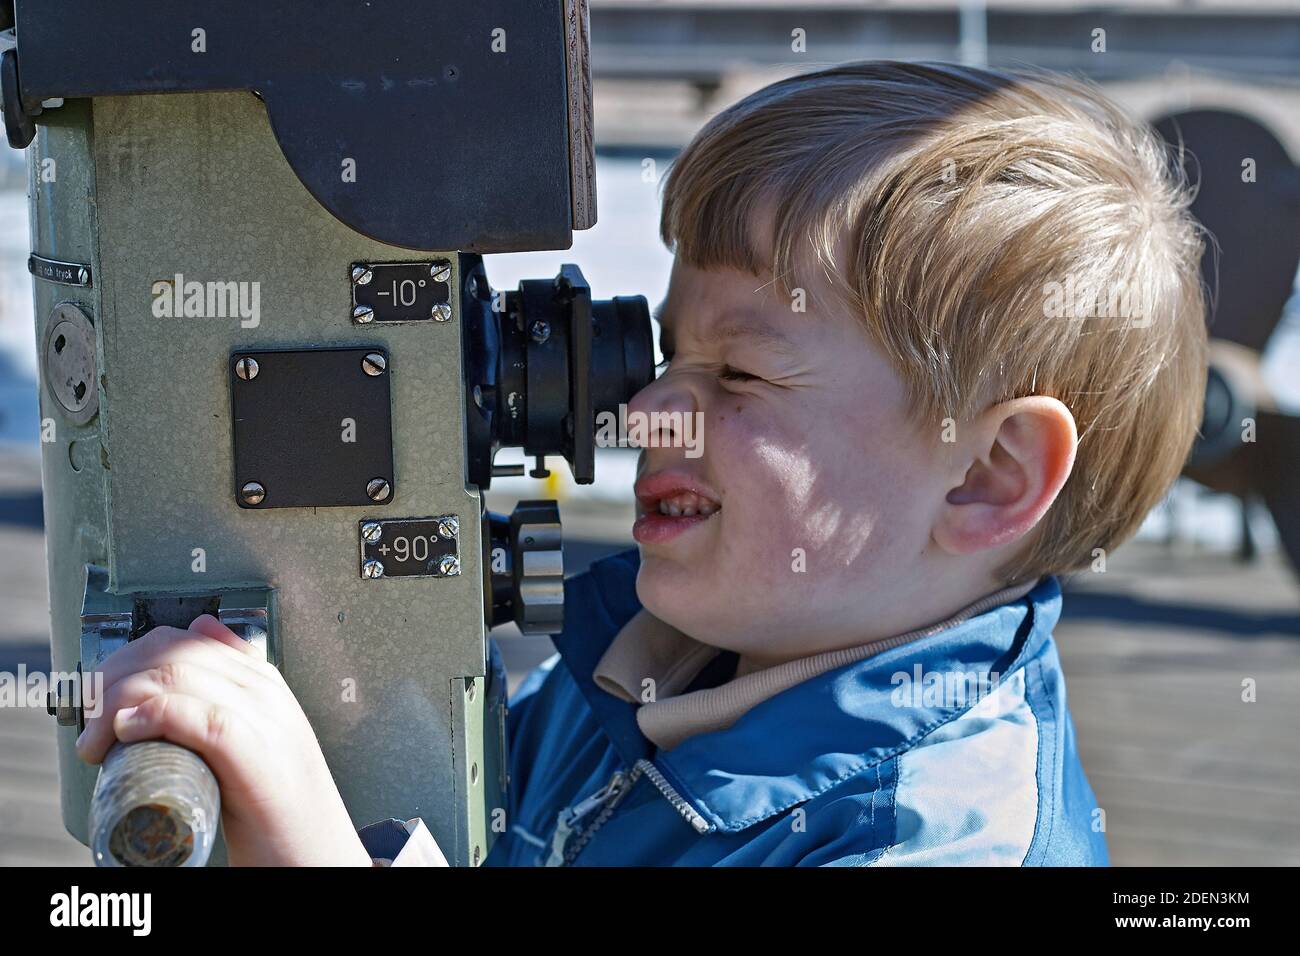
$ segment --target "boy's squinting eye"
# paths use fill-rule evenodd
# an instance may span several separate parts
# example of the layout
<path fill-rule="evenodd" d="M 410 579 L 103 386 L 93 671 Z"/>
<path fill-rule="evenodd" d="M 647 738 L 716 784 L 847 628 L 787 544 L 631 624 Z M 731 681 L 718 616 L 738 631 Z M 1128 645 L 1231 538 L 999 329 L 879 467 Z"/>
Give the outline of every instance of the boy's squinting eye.
<path fill-rule="evenodd" d="M 733 381 L 743 381 L 758 380 L 759 377 L 750 373 L 735 368 L 729 365 L 724 364 L 719 374 L 720 378 Z"/>

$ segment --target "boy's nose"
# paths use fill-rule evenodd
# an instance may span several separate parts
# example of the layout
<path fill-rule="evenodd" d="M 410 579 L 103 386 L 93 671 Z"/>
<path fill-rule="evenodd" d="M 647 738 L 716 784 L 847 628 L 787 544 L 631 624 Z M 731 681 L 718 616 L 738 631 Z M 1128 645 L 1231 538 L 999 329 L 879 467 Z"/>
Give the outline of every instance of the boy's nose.
<path fill-rule="evenodd" d="M 692 391 L 681 382 L 660 378 L 651 383 L 635 394 L 628 403 L 628 412 L 648 415 L 653 412 L 679 412 L 685 414 L 692 413 L 698 410 L 698 403 Z"/>
<path fill-rule="evenodd" d="M 699 403 L 693 391 L 679 379 L 669 377 L 656 380 L 637 393 L 628 403 L 629 422 L 634 418 L 644 418 L 644 433 L 646 437 L 646 444 L 659 447 L 676 447 L 684 441 L 685 436 L 673 433 L 677 421 L 683 422 L 699 410 Z"/>

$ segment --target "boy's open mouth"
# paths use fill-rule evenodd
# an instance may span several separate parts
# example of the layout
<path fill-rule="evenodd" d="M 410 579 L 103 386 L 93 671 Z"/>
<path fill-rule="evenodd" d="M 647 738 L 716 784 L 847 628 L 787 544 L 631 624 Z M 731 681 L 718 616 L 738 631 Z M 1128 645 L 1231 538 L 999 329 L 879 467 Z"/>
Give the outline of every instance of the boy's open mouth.
<path fill-rule="evenodd" d="M 672 496 L 660 499 L 657 504 L 658 513 L 675 517 L 679 516 L 710 515 L 719 509 L 719 505 L 710 499 L 702 497 L 694 492 L 682 492 Z"/>
<path fill-rule="evenodd" d="M 635 486 L 638 517 L 633 529 L 633 536 L 639 543 L 646 543 L 666 541 L 690 527 L 703 523 L 722 509 L 719 496 L 696 478 L 680 473 L 663 472 L 640 477 Z"/>

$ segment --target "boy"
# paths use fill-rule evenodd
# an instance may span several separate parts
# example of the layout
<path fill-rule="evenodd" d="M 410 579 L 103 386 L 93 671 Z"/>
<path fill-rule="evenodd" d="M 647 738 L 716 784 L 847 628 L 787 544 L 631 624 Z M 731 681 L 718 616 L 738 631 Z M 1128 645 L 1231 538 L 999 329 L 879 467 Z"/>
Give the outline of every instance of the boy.
<path fill-rule="evenodd" d="M 559 654 L 528 677 L 511 702 L 508 827 L 485 862 L 495 865 L 573 864 L 816 865 L 1107 863 L 1100 811 L 1079 762 L 1052 630 L 1061 606 L 1056 574 L 1082 567 L 1129 536 L 1177 476 L 1198 426 L 1205 370 L 1200 238 L 1159 142 L 1090 89 L 1066 80 L 936 65 L 860 62 L 774 83 L 714 117 L 676 161 L 666 182 L 661 234 L 677 256 L 660 320 L 666 368 L 628 410 L 699 416 L 704 454 L 689 457 L 669 433 L 642 450 L 634 551 L 612 556 L 566 582 L 567 628 L 555 639 Z M 96 762 L 113 741 L 166 737 L 202 753 L 222 783 L 225 834 L 233 863 L 411 863 L 431 840 L 390 825 L 354 832 L 305 717 L 280 677 L 207 616 L 184 632 L 159 628 L 107 660 L 104 717 L 90 722 L 78 748 Z"/>

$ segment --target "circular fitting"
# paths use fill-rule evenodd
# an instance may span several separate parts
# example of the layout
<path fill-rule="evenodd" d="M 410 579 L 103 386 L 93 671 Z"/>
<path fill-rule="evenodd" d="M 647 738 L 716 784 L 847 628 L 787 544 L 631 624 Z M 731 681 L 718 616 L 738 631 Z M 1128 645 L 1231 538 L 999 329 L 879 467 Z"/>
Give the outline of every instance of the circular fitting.
<path fill-rule="evenodd" d="M 369 579 L 375 579 L 383 577 L 384 573 L 384 567 L 380 561 L 374 560 L 367 560 L 363 563 L 362 570 L 362 577 Z"/>
<path fill-rule="evenodd" d="M 88 315 L 75 303 L 63 302 L 54 306 L 47 323 L 42 352 L 45 382 L 51 395 L 66 416 L 75 424 L 87 424 L 98 411 L 96 340 L 94 327 Z"/>
<path fill-rule="evenodd" d="M 368 482 L 366 489 L 368 496 L 375 501 L 381 501 L 387 499 L 391 492 L 391 487 L 389 481 L 383 478 L 374 478 Z"/>
<path fill-rule="evenodd" d="M 366 285 L 373 279 L 373 273 L 371 269 L 361 264 L 352 265 L 351 274 L 351 280 L 354 285 Z"/>
<path fill-rule="evenodd" d="M 236 375 L 242 380 L 249 381 L 256 378 L 260 370 L 260 366 L 256 359 L 249 356 L 244 356 L 237 361 L 235 367 Z"/>
<path fill-rule="evenodd" d="M 364 541 L 368 543 L 376 543 L 382 536 L 382 525 L 378 522 L 364 522 L 361 527 L 361 533 Z"/>
<path fill-rule="evenodd" d="M 434 281 L 442 283 L 448 282 L 451 276 L 451 265 L 449 261 L 445 260 L 440 260 L 433 263 L 431 267 L 430 274 Z"/>
<path fill-rule="evenodd" d="M 386 369 L 386 357 L 382 354 L 375 351 L 364 356 L 362 360 L 362 367 L 365 373 L 369 376 L 376 377 L 382 375 Z"/>
<path fill-rule="evenodd" d="M 450 305 L 444 302 L 433 305 L 431 309 L 431 315 L 434 320 L 438 322 L 445 322 L 449 321 L 452 315 L 452 310 Z"/>
<path fill-rule="evenodd" d="M 371 323 L 374 319 L 374 311 L 372 307 L 365 305 L 359 305 L 353 308 L 352 317 L 354 322 L 364 324 Z"/>

